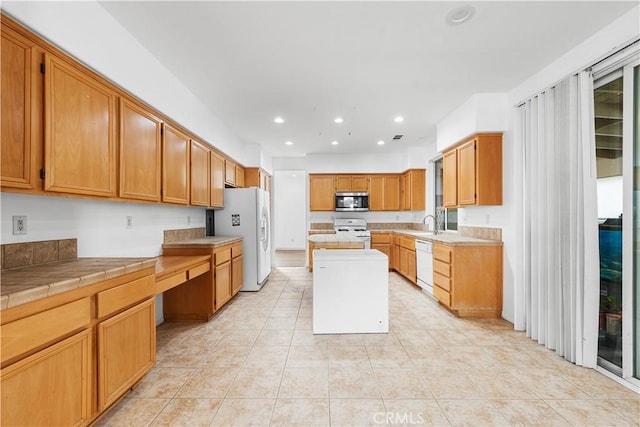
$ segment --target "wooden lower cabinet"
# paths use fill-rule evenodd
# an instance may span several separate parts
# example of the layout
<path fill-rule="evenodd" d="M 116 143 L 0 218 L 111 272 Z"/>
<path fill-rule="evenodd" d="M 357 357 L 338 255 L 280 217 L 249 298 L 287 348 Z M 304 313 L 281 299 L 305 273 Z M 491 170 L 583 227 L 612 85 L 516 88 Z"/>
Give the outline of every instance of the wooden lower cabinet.
<path fill-rule="evenodd" d="M 190 278 L 184 283 L 168 290 L 163 293 L 163 312 L 165 320 L 170 321 L 197 320 L 207 321 L 235 295 L 239 289 L 233 288 L 234 268 L 236 272 L 235 277 L 239 278 L 243 268 L 243 259 L 241 249 L 241 242 L 235 242 L 216 247 L 211 247 L 195 245 L 191 247 L 163 247 L 163 256 L 211 255 L 210 270 L 194 278 Z M 235 253 L 233 261 L 231 253 Z M 241 283 L 243 279 L 237 279 Z"/>
<path fill-rule="evenodd" d="M 383 253 L 387 255 L 388 261 L 389 269 L 392 269 L 392 238 L 390 233 L 371 233 L 371 248 L 376 249 Z"/>
<path fill-rule="evenodd" d="M 411 237 L 401 236 L 398 249 L 399 253 L 398 272 L 413 283 L 416 284 L 417 282 L 416 256 L 415 249 L 415 239 Z"/>
<path fill-rule="evenodd" d="M 99 411 L 105 410 L 132 386 L 144 376 L 146 372 L 152 368 L 155 363 L 156 345 L 155 322 L 155 300 L 151 298 L 137 305 L 98 324 L 97 329 L 98 347 L 97 351 L 98 365 L 98 405 Z"/>
<path fill-rule="evenodd" d="M 503 260 L 503 246 L 455 246 L 435 243 L 433 247 L 434 289 L 434 297 L 457 316 L 462 317 L 500 317 L 502 312 Z"/>
<path fill-rule="evenodd" d="M 364 249 L 364 243 L 344 244 L 335 244 L 317 243 L 309 242 L 309 271 L 312 272 L 313 270 L 313 251 L 316 249 Z"/>
<path fill-rule="evenodd" d="M 243 263 L 242 246 L 242 242 L 232 246 L 231 249 L 232 259 L 231 264 L 231 274 L 232 292 L 232 296 L 237 294 L 243 286 Z"/>
<path fill-rule="evenodd" d="M 78 426 L 87 425 L 91 420 L 91 380 L 92 376 L 91 329 L 87 329 L 15 363 L 2 370 L 0 375 L 1 391 L 2 425 L 11 426 Z"/>

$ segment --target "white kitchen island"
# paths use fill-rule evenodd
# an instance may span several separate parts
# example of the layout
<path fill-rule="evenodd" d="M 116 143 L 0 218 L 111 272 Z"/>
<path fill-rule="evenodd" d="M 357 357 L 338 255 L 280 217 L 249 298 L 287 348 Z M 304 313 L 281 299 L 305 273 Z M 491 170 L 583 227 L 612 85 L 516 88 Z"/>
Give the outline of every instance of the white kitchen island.
<path fill-rule="evenodd" d="M 389 326 L 388 281 L 388 256 L 377 250 L 341 249 L 342 250 L 320 249 L 313 251 L 313 334 L 370 333 L 388 333 Z"/>

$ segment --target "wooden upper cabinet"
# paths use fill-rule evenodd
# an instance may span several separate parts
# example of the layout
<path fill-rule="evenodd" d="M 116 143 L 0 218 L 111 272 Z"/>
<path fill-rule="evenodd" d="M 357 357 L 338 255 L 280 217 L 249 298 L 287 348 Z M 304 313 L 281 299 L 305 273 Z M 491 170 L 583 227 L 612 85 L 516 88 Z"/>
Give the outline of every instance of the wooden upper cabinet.
<path fill-rule="evenodd" d="M 374 211 L 396 211 L 400 210 L 400 175 L 372 175 L 369 179 L 369 210 Z"/>
<path fill-rule="evenodd" d="M 185 204 L 189 204 L 189 181 L 190 175 L 189 171 L 190 155 L 190 140 L 189 136 L 165 123 L 163 126 L 163 149 L 162 172 L 162 201 L 170 203 Z"/>
<path fill-rule="evenodd" d="M 478 205 L 502 205 L 502 134 L 479 134 L 467 139 L 443 154 L 444 207 Z"/>
<path fill-rule="evenodd" d="M 0 158 L 0 186 L 27 189 L 35 189 L 39 181 L 39 167 L 36 163 L 36 156 L 41 161 L 41 140 L 37 132 L 32 133 L 32 114 L 39 114 L 42 110 L 42 92 L 33 86 L 41 79 L 40 71 L 36 68 L 39 64 L 33 43 L 4 24 L 0 28 L 0 62 L 1 66 L 0 77 L 1 91 L 0 118 L 1 122 L 0 150 L 2 154 Z M 32 73 L 37 73 L 38 79 L 32 79 Z"/>
<path fill-rule="evenodd" d="M 225 170 L 225 161 L 223 157 L 215 152 L 211 151 L 210 154 L 210 206 L 215 207 L 224 207 L 224 192 Z"/>
<path fill-rule="evenodd" d="M 245 173 L 244 168 L 236 164 L 235 169 L 235 183 L 237 188 L 244 188 L 245 186 Z"/>
<path fill-rule="evenodd" d="M 458 205 L 457 187 L 458 189 L 457 180 L 457 152 L 456 149 L 443 153 L 443 207 L 454 207 Z"/>
<path fill-rule="evenodd" d="M 335 192 L 369 192 L 369 175 L 337 175 L 335 178 Z"/>
<path fill-rule="evenodd" d="M 401 209 L 414 211 L 425 209 L 425 202 L 426 171 L 423 169 L 413 169 L 406 172 L 400 177 L 401 199 Z"/>
<path fill-rule="evenodd" d="M 210 174 L 210 151 L 207 146 L 197 141 L 191 140 L 191 145 L 190 186 L 190 201 L 191 205 L 203 206 L 208 207 L 210 204 L 210 183 L 211 179 Z"/>
<path fill-rule="evenodd" d="M 310 211 L 335 211 L 335 180 L 333 175 L 309 175 L 310 208 Z"/>
<path fill-rule="evenodd" d="M 245 182 L 245 187 L 256 187 L 261 188 L 266 191 L 270 191 L 270 187 L 269 176 L 263 169 L 256 167 L 251 168 L 244 168 Z"/>
<path fill-rule="evenodd" d="M 116 153 L 117 97 L 114 92 L 79 69 L 56 57 L 45 53 L 45 190 L 61 192 L 111 197 L 116 195 Z"/>
<path fill-rule="evenodd" d="M 121 97 L 120 102 L 120 175 L 119 197 L 126 198 L 151 201 L 160 201 L 161 177 L 161 120 L 153 114 L 140 106 Z"/>
<path fill-rule="evenodd" d="M 236 183 L 236 164 L 232 161 L 228 159 L 225 159 L 225 185 L 235 187 Z"/>

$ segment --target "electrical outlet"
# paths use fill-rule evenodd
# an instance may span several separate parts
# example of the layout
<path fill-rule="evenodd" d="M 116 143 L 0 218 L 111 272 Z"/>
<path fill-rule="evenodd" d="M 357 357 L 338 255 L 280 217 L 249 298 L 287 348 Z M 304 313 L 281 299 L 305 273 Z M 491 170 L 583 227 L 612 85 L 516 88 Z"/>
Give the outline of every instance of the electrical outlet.
<path fill-rule="evenodd" d="M 127 216 L 126 219 L 126 227 L 127 229 L 131 229 L 132 227 L 132 216 Z"/>
<path fill-rule="evenodd" d="M 27 217 L 25 216 L 13 216 L 13 235 L 23 235 L 27 234 Z"/>

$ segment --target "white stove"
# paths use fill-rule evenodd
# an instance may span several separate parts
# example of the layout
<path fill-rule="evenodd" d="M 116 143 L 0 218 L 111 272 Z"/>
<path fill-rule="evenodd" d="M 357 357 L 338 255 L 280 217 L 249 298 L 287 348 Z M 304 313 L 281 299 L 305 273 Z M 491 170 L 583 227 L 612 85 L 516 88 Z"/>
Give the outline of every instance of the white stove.
<path fill-rule="evenodd" d="M 371 245 L 371 235 L 369 230 L 367 230 L 367 224 L 366 219 L 345 219 L 342 218 L 338 219 L 334 219 L 334 230 L 338 233 L 348 233 L 363 240 L 364 242 L 364 249 L 370 249 Z"/>

